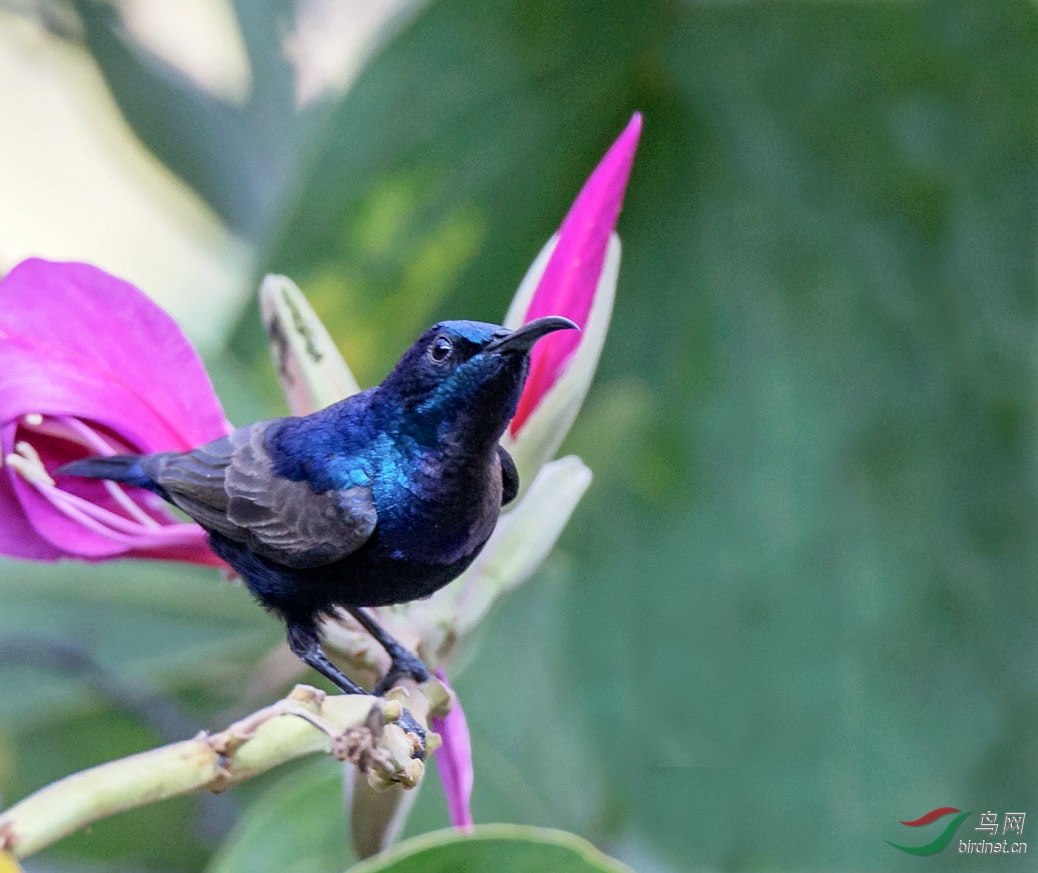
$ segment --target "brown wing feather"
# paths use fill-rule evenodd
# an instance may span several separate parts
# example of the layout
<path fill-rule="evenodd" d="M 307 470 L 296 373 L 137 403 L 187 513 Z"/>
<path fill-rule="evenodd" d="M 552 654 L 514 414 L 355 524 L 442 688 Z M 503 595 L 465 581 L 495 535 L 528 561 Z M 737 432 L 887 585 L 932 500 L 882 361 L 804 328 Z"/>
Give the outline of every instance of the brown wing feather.
<path fill-rule="evenodd" d="M 243 544 L 264 557 L 295 568 L 314 567 L 344 558 L 366 542 L 378 520 L 369 489 L 362 487 L 314 493 L 307 483 L 275 477 L 272 463 L 264 447 L 263 438 L 269 423 L 260 422 L 186 454 L 157 456 L 157 469 L 148 473 L 168 492 L 173 502 L 204 527 Z"/>

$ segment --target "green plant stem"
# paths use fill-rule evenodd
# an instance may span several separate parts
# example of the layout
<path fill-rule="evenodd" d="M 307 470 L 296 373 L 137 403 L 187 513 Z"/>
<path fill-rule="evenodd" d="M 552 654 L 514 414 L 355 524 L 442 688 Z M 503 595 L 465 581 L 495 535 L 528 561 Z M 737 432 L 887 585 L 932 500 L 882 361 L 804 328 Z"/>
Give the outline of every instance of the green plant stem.
<path fill-rule="evenodd" d="M 435 681 L 396 689 L 384 699 L 361 695 L 330 695 L 300 684 L 285 698 L 249 716 L 217 734 L 200 733 L 195 738 L 139 753 L 73 774 L 37 791 L 0 815 L 0 848 L 21 859 L 96 821 L 116 813 L 183 794 L 203 790 L 219 792 L 285 762 L 320 750 L 355 764 L 375 788 L 397 783 L 410 788 L 418 784 L 424 772 L 424 763 L 416 757 L 417 738 L 394 723 L 402 711 L 404 700 L 413 717 L 425 727 L 431 706 L 435 711 L 446 704 L 446 693 Z M 427 734 L 426 752 L 432 752 L 439 741 L 437 734 Z"/>

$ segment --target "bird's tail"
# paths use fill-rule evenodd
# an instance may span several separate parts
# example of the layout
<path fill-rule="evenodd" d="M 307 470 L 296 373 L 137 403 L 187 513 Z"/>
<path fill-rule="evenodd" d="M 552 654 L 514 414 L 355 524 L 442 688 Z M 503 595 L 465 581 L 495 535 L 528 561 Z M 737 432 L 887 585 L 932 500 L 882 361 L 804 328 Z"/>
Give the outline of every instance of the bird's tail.
<path fill-rule="evenodd" d="M 145 455 L 117 455 L 105 457 L 91 457 L 71 462 L 62 466 L 54 472 L 58 475 L 65 475 L 99 479 L 105 479 L 154 490 L 157 486 L 153 479 L 144 471 L 141 462 Z"/>

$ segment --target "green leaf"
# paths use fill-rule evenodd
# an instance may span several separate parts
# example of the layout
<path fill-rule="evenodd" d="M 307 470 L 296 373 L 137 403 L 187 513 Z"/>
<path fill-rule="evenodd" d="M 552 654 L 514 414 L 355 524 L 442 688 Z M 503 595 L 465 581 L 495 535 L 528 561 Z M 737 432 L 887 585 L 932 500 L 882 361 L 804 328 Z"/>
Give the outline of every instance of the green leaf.
<path fill-rule="evenodd" d="M 283 51 L 282 39 L 295 5 L 287 0 L 234 4 L 250 64 L 251 90 L 243 105 L 231 104 L 205 91 L 186 76 L 137 45 L 121 27 L 118 13 L 110 4 L 89 0 L 75 0 L 74 5 L 82 21 L 86 46 L 95 59 L 120 110 L 141 141 L 215 210 L 231 229 L 248 238 L 258 238 L 269 232 L 279 198 L 294 185 L 296 169 L 324 110 L 318 105 L 302 111 L 294 103 L 294 72 Z"/>
<path fill-rule="evenodd" d="M 163 686 L 194 687 L 207 684 L 231 690 L 281 636 L 277 624 L 258 609 L 242 587 L 225 582 L 217 571 L 169 563 L 121 562 L 105 565 L 67 562 L 57 566 L 4 561 L 0 561 L 4 581 L 0 614 L 0 645 L 8 650 L 0 667 L 0 724 L 26 731 L 58 715 L 106 704 L 122 706 Z M 176 722 L 181 734 L 198 731 L 198 721 Z"/>
<path fill-rule="evenodd" d="M 385 853 L 353 867 L 348 873 L 544 873 L 631 873 L 630 869 L 600 852 L 588 842 L 572 834 L 552 829 L 500 824 L 477 826 L 471 835 L 463 835 L 454 830 L 437 831 L 407 840 Z"/>
<path fill-rule="evenodd" d="M 250 804 L 207 867 L 206 873 L 322 873 L 343 868 L 352 858 L 349 849 L 348 832 L 343 813 L 342 766 L 329 759 L 318 759 L 306 763 L 286 775 L 280 775 L 267 782 L 261 795 Z"/>

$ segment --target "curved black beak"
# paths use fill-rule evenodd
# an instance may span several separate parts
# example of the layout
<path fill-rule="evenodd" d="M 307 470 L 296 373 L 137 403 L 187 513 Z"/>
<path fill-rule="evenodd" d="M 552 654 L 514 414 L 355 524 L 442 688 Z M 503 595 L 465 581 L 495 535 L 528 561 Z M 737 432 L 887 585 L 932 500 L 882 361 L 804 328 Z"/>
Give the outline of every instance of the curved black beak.
<path fill-rule="evenodd" d="M 484 347 L 483 352 L 528 352 L 538 340 L 549 333 L 564 329 L 579 329 L 578 325 L 569 319 L 561 316 L 549 316 L 533 320 L 512 331 L 502 330 L 494 335 L 493 339 Z"/>

